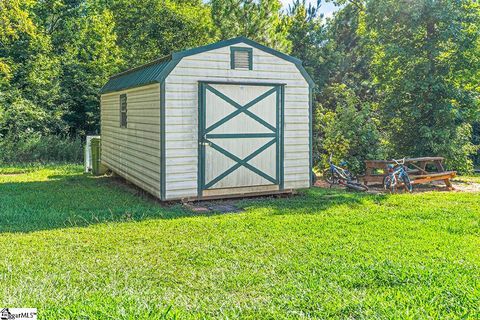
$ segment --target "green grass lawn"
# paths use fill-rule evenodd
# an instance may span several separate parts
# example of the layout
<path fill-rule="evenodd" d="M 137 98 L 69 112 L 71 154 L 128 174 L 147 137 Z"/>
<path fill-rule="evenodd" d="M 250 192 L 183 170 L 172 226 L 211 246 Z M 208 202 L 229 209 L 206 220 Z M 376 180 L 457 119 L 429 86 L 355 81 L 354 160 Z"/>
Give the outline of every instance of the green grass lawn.
<path fill-rule="evenodd" d="M 291 198 L 244 200 L 238 203 L 244 212 L 225 214 L 195 214 L 178 205 L 162 206 L 111 178 L 83 176 L 79 166 L 52 167 L 19 169 L 0 168 L 0 307 L 37 307 L 41 319 L 139 319 L 178 318 L 250 318 L 254 319 L 305 318 L 387 318 L 391 319 L 448 318 L 478 319 L 480 315 L 480 194 L 437 192 L 382 196 L 329 190 L 311 189 Z"/>

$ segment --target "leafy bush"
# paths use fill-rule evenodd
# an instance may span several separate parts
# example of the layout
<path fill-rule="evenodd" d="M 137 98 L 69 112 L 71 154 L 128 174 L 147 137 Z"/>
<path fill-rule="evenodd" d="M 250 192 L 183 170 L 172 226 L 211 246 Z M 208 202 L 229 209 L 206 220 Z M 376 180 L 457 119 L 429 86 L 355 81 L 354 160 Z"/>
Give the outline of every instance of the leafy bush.
<path fill-rule="evenodd" d="M 322 95 L 323 103 L 317 106 L 316 113 L 314 147 L 315 156 L 314 159 L 321 168 L 326 167 L 329 155 L 333 152 L 335 161 L 342 159 L 347 161 L 350 170 L 358 173 L 363 171 L 364 167 L 363 161 L 367 159 L 376 159 L 384 157 L 383 147 L 381 143 L 380 134 L 372 114 L 370 106 L 366 104 L 362 104 L 353 91 L 342 84 L 335 84 L 323 90 Z"/>
<path fill-rule="evenodd" d="M 47 135 L 43 136 L 39 133 L 30 131 L 23 134 L 19 137 L 8 136 L 0 139 L 0 163 L 23 163 L 40 162 L 44 163 L 48 162 L 77 163 L 81 162 L 83 158 L 83 152 L 82 143 L 80 138 L 71 138 L 59 135 Z"/>
<path fill-rule="evenodd" d="M 61 112 L 46 110 L 40 107 L 28 100 L 16 95 L 0 95 L 0 163 L 61 162 L 73 162 L 77 163 L 82 161 L 83 156 L 81 138 L 71 138 L 61 132 L 67 132 L 67 128 L 62 124 L 61 117 Z"/>
<path fill-rule="evenodd" d="M 480 168 L 480 150 L 478 147 L 479 145 L 480 147 L 480 122 L 476 122 L 473 126 L 473 143 L 476 147 L 477 146 L 477 152 L 474 154 L 473 159 L 473 163 L 475 168 Z"/>
<path fill-rule="evenodd" d="M 450 144 L 436 144 L 432 145 L 432 149 L 437 154 L 446 157 L 446 165 L 448 169 L 453 169 L 462 174 L 471 174 L 473 171 L 473 164 L 472 155 L 476 154 L 479 148 L 479 146 L 472 143 L 472 126 L 465 122 L 463 125 L 459 125 L 456 129 L 451 140 Z"/>

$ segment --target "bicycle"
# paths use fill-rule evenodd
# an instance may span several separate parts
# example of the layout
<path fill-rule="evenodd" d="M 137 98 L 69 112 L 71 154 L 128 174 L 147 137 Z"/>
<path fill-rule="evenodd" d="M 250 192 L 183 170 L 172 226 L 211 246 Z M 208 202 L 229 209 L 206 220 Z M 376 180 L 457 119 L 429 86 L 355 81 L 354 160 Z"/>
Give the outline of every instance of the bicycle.
<path fill-rule="evenodd" d="M 334 164 L 332 161 L 333 154 L 331 154 L 328 161 L 329 163 L 329 168 L 324 170 L 323 176 L 327 183 L 329 183 L 331 188 L 335 184 L 343 185 L 345 187 L 359 191 L 368 191 L 368 187 L 361 183 L 359 183 L 357 178 L 348 170 Z"/>
<path fill-rule="evenodd" d="M 389 190 L 391 193 L 395 192 L 396 187 L 400 179 L 404 183 L 405 189 L 409 192 L 413 192 L 413 187 L 409 176 L 407 172 L 408 168 L 405 165 L 405 157 L 401 161 L 399 160 L 392 159 L 393 162 L 395 162 L 395 165 L 389 165 L 388 170 L 388 174 L 384 177 L 383 181 L 383 185 L 385 190 Z"/>

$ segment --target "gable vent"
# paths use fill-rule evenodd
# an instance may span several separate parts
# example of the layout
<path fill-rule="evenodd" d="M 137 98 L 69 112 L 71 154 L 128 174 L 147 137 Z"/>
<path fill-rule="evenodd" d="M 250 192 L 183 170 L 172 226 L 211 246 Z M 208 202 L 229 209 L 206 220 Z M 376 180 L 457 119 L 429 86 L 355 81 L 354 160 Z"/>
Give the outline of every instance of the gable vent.
<path fill-rule="evenodd" d="M 252 48 L 238 47 L 231 47 L 231 68 L 233 69 L 237 69 L 252 70 Z"/>

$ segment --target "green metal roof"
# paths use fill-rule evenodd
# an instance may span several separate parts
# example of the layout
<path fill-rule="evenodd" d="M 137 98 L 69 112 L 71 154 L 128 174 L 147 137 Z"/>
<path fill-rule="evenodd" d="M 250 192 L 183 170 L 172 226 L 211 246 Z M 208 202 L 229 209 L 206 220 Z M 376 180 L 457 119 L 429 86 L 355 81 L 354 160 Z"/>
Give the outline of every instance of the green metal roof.
<path fill-rule="evenodd" d="M 315 86 L 313 80 L 303 67 L 301 60 L 285 54 L 271 48 L 262 45 L 254 41 L 244 37 L 238 37 L 231 39 L 217 42 L 212 44 L 174 53 L 169 56 L 161 58 L 141 66 L 122 72 L 111 77 L 107 83 L 100 89 L 100 94 L 128 89 L 157 82 L 159 83 L 163 81 L 183 57 L 200 53 L 239 43 L 244 43 L 251 46 L 291 62 L 295 64 L 311 87 Z"/>
<path fill-rule="evenodd" d="M 107 83 L 101 89 L 100 93 L 103 93 L 117 91 L 148 84 L 158 82 L 157 79 L 158 77 L 168 64 L 171 60 L 163 58 L 154 61 L 142 66 L 132 69 L 126 71 L 115 75 L 111 77 Z"/>

